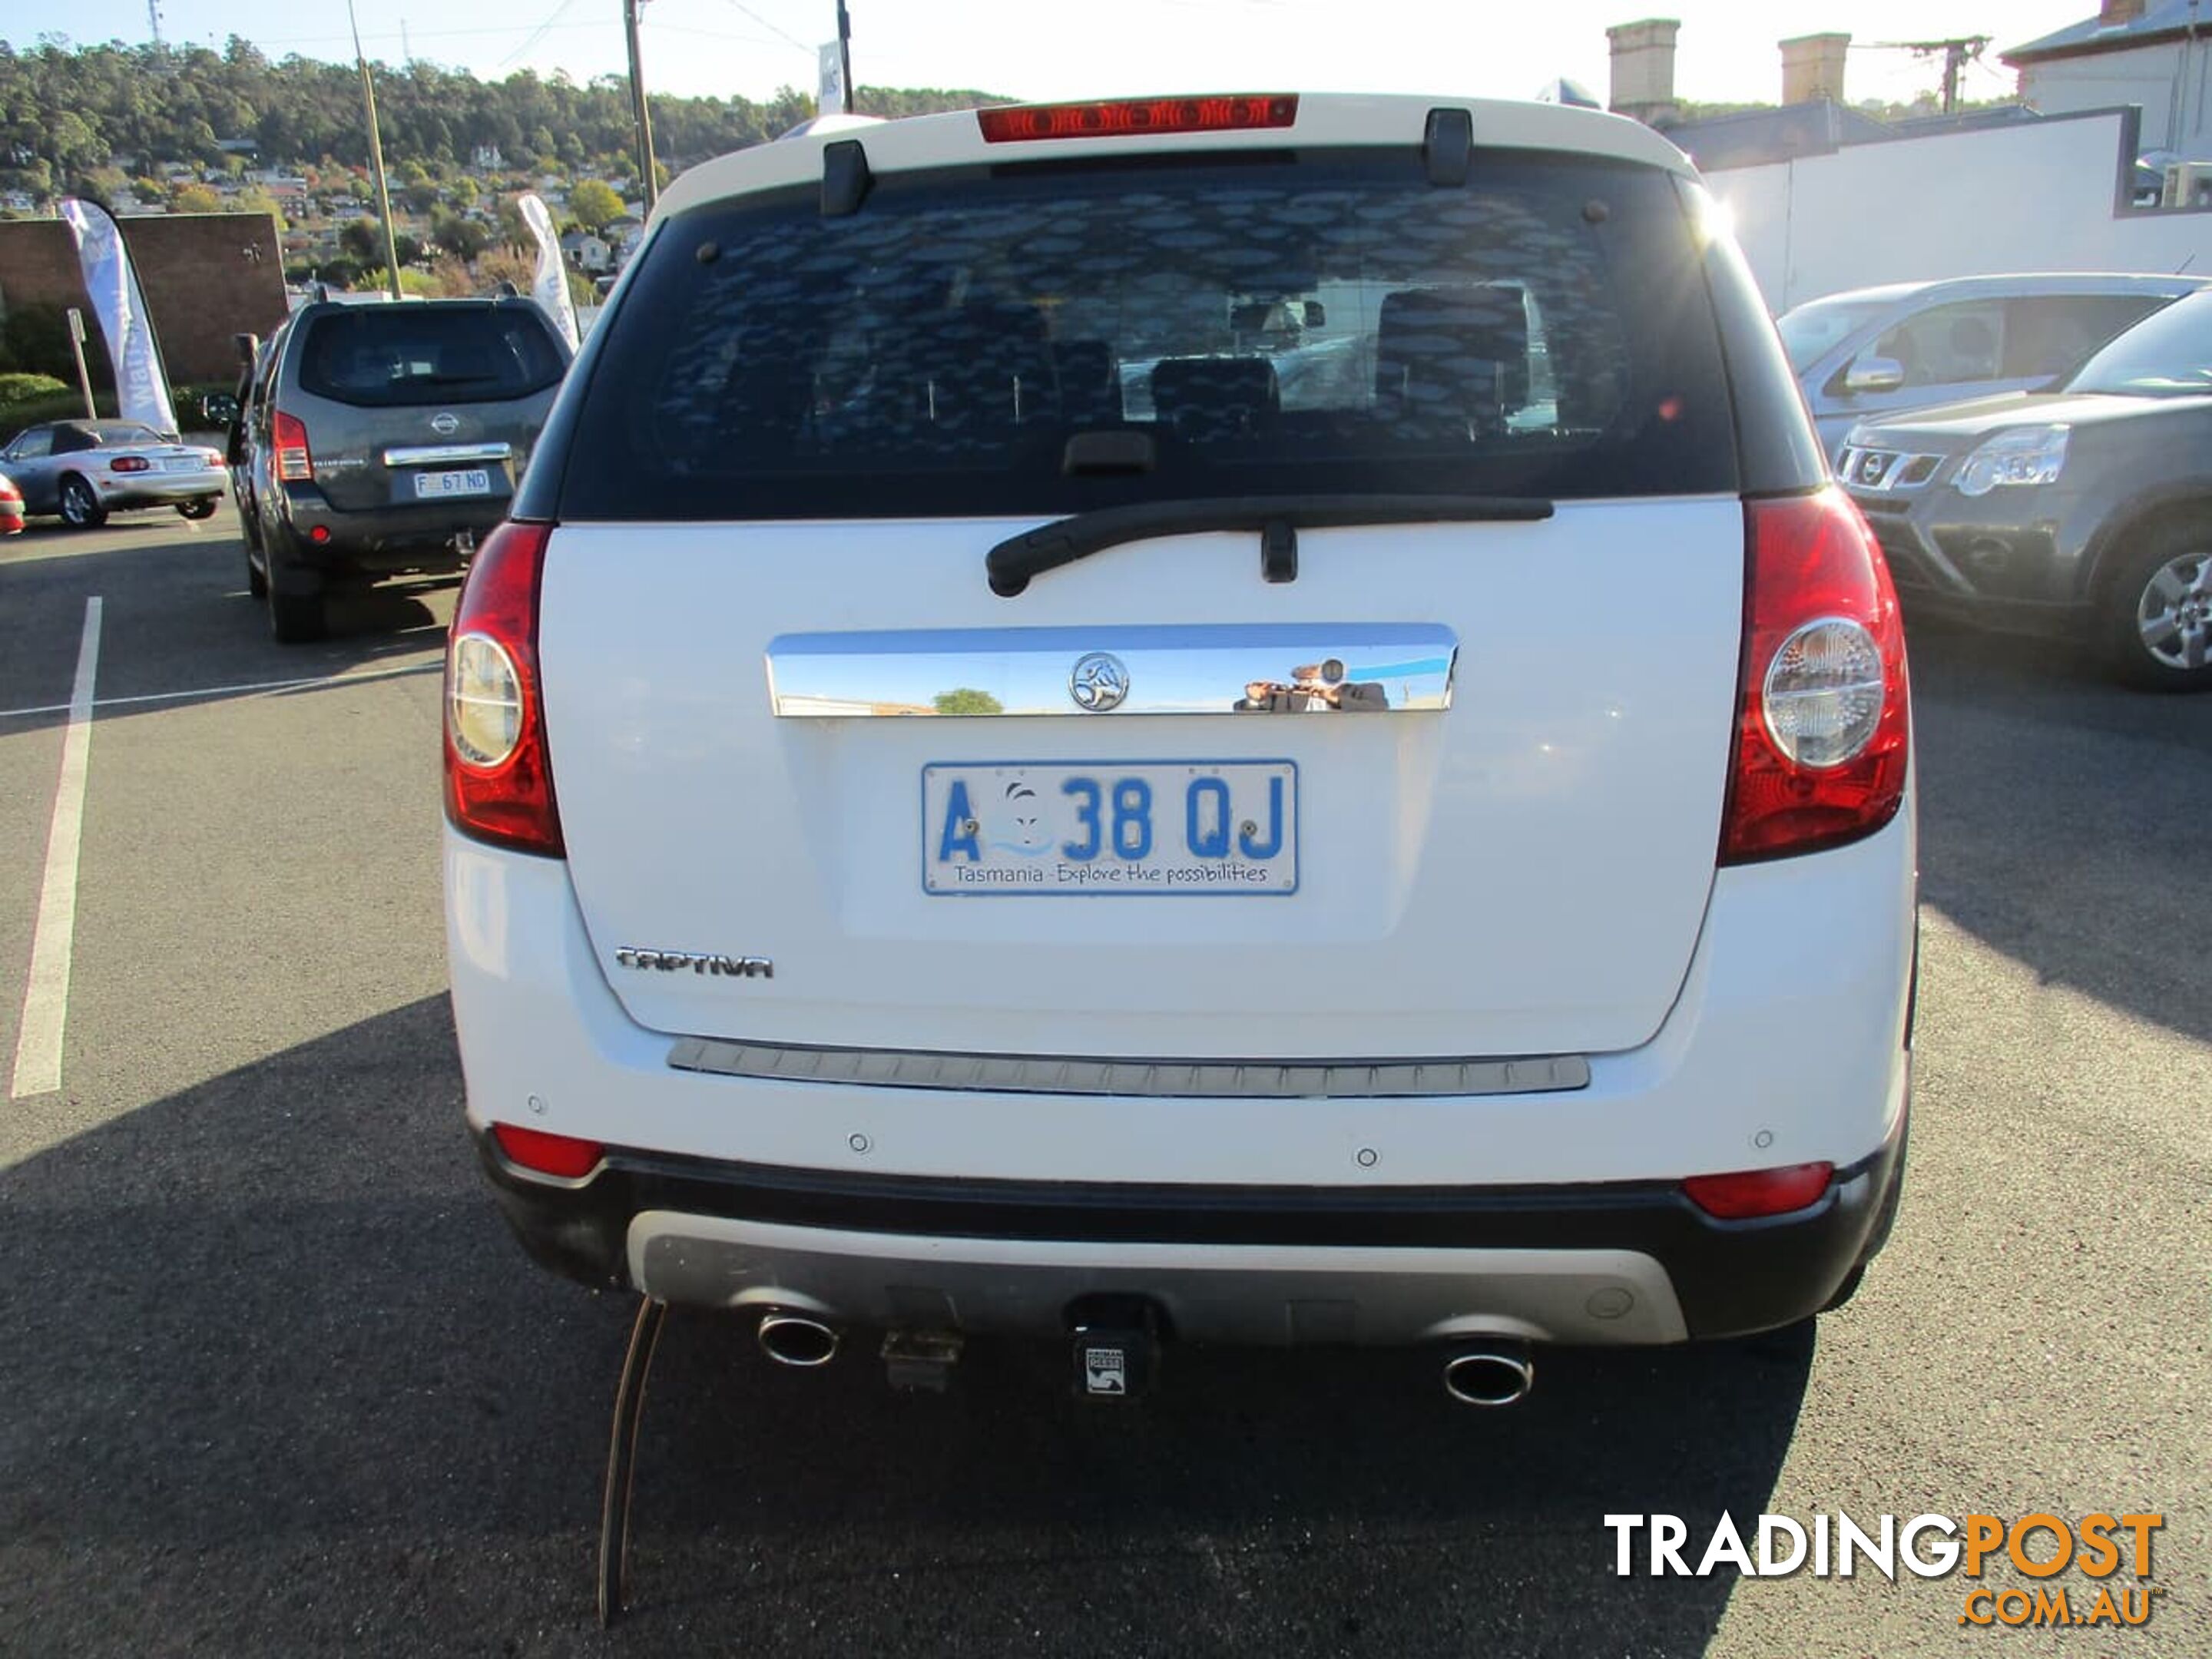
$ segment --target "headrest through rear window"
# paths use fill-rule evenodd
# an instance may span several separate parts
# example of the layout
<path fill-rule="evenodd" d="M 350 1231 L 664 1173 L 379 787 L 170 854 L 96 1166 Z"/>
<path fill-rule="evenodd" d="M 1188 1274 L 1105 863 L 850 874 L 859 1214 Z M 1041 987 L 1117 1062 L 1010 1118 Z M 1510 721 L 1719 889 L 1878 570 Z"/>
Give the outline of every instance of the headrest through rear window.
<path fill-rule="evenodd" d="M 1279 410 L 1279 387 L 1273 366 L 1264 359 L 1251 357 L 1188 357 L 1163 359 L 1152 369 L 1151 387 L 1157 417 L 1179 435 L 1198 441 L 1247 434 L 1269 423 Z"/>
<path fill-rule="evenodd" d="M 1521 392 L 1525 385 L 1528 338 L 1524 301 L 1520 289 L 1512 287 L 1404 289 L 1386 295 L 1380 308 L 1376 344 L 1376 398 L 1378 409 L 1395 416 L 1431 417 L 1488 428 L 1501 422 L 1508 392 Z"/>

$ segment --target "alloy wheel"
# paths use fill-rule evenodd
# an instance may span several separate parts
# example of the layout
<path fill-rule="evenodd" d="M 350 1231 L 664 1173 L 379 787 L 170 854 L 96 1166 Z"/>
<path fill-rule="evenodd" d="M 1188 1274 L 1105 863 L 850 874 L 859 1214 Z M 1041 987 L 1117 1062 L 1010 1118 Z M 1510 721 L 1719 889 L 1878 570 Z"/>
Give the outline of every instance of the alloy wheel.
<path fill-rule="evenodd" d="M 2140 594 L 2136 609 L 2136 624 L 2143 647 L 2151 657 L 2169 669 L 2201 670 L 2212 659 L 2212 551 L 2193 550 L 2174 556 L 2152 572 Z"/>

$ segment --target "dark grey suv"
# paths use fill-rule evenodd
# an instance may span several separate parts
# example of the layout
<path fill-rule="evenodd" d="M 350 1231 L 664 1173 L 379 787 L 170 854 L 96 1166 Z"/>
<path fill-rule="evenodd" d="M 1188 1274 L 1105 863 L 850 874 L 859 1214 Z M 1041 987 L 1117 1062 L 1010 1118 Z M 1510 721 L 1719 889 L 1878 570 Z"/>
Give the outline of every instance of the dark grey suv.
<path fill-rule="evenodd" d="M 1908 611 L 1936 611 L 1992 629 L 2086 635 L 2120 676 L 2142 687 L 2178 690 L 2212 690 L 2212 290 L 2183 299 L 2122 333 L 2052 391 L 1956 403 L 1855 428 L 1848 435 L 1837 470 L 1880 539 Z"/>
<path fill-rule="evenodd" d="M 474 544 L 502 520 L 570 358 L 566 343 L 533 301 L 501 298 L 367 305 L 321 301 L 301 307 L 259 349 L 229 456 L 246 546 L 249 589 L 266 603 L 275 638 L 290 643 L 320 636 L 332 591 L 395 575 L 459 570 Z"/>

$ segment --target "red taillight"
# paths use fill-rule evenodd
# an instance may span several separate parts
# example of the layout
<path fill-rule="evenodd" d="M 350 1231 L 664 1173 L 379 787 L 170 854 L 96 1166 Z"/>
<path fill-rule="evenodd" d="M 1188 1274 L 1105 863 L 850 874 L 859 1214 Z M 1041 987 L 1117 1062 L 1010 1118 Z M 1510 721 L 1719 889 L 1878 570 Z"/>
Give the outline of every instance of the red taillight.
<path fill-rule="evenodd" d="M 588 1174 L 602 1161 L 605 1149 L 601 1143 L 499 1122 L 492 1127 L 493 1136 L 505 1156 L 514 1164 L 536 1172 L 566 1179 L 574 1179 Z"/>
<path fill-rule="evenodd" d="M 1747 572 L 1740 695 L 1719 860 L 1723 866 L 1808 852 L 1860 839 L 1886 825 L 1899 809 L 1907 771 L 1910 704 L 1904 631 L 1886 562 L 1857 508 L 1832 487 L 1807 496 L 1747 503 Z"/>
<path fill-rule="evenodd" d="M 108 470 L 114 473 L 132 474 L 151 471 L 151 463 L 145 458 L 135 456 L 122 456 L 114 458 L 108 462 Z"/>
<path fill-rule="evenodd" d="M 1295 122 L 1298 100 L 1295 95 L 1230 95 L 994 107 L 976 112 L 981 135 L 989 143 L 1066 139 L 1156 133 L 1166 134 L 1291 127 Z"/>
<path fill-rule="evenodd" d="M 313 465 L 307 430 L 301 419 L 283 410 L 274 411 L 271 421 L 277 477 L 289 481 L 311 481 L 313 477 Z"/>
<path fill-rule="evenodd" d="M 1823 1162 L 1768 1170 L 1690 1177 L 1680 1183 L 1684 1194 L 1702 1211 L 1718 1219 L 1748 1219 L 1783 1214 L 1802 1209 L 1818 1200 L 1827 1191 L 1833 1175 L 1833 1164 Z"/>
<path fill-rule="evenodd" d="M 550 765 L 537 659 L 538 594 L 550 525 L 508 522 L 494 530 L 475 555 L 450 627 L 445 686 L 445 777 L 447 819 L 465 835 L 523 851 L 558 857 L 564 850 Z"/>

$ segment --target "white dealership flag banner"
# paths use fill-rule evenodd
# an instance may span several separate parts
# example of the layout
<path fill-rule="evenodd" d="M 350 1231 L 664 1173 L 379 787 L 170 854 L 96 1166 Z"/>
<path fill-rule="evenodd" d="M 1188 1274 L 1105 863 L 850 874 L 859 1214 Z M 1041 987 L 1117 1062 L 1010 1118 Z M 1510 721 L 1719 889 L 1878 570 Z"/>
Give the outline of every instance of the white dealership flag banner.
<path fill-rule="evenodd" d="M 113 371 L 120 418 L 139 422 L 168 434 L 178 431 L 166 377 L 144 299 L 116 221 L 103 207 L 73 198 L 64 198 L 58 210 L 76 241 L 84 283 L 105 339 Z"/>
<path fill-rule="evenodd" d="M 550 213 L 541 198 L 534 192 L 522 195 L 517 205 L 538 242 L 539 256 L 532 296 L 561 330 L 574 350 L 580 343 L 580 331 L 568 285 L 566 266 Z"/>

